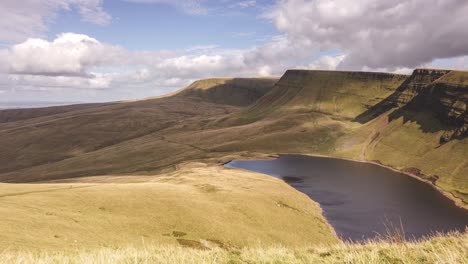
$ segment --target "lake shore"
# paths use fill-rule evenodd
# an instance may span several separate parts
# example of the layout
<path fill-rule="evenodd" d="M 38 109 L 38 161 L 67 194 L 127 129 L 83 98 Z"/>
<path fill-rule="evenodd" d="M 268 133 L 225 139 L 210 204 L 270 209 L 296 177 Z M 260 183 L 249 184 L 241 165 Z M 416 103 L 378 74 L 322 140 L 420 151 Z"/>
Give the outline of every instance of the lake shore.
<path fill-rule="evenodd" d="M 237 161 L 248 160 L 268 160 L 275 159 L 283 155 L 300 155 L 304 156 L 325 158 L 355 162 L 370 164 L 376 165 L 383 168 L 388 169 L 401 174 L 411 177 L 431 186 L 434 189 L 449 199 L 458 207 L 463 209 L 468 210 L 468 204 L 464 202 L 461 198 L 457 197 L 450 192 L 445 190 L 434 184 L 430 181 L 422 178 L 414 174 L 403 171 L 398 169 L 378 162 L 366 160 L 353 159 L 349 158 L 339 157 L 319 154 L 301 153 L 288 153 L 284 153 L 270 154 L 263 154 L 266 155 L 258 158 L 252 157 L 237 160 Z M 231 160 L 222 164 L 223 166 L 235 160 Z"/>

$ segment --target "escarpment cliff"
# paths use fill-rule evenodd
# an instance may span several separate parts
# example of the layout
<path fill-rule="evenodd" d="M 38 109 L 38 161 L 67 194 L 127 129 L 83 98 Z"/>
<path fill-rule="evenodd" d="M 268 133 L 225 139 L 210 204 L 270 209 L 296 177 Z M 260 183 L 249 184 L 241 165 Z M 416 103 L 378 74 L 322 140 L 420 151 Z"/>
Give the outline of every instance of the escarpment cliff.
<path fill-rule="evenodd" d="M 439 70 L 415 70 L 414 76 L 426 76 L 425 80 L 434 80 L 431 82 L 426 82 L 420 83 L 416 86 L 403 87 L 401 93 L 408 96 L 400 96 L 401 100 L 397 101 L 396 106 L 401 107 L 389 116 L 391 120 L 402 116 L 409 120 L 415 121 L 419 123 L 424 131 L 430 131 L 436 129 L 434 125 L 429 123 L 425 123 L 421 113 L 435 117 L 440 123 L 439 129 L 445 131 L 440 138 L 440 143 L 445 143 L 455 138 L 462 138 L 467 136 L 468 118 L 466 107 L 468 102 L 468 84 L 462 81 L 465 76 L 468 80 L 468 72 L 445 71 Z M 453 76 L 459 76 L 458 80 Z M 418 116 L 413 113 L 420 113 Z"/>
<path fill-rule="evenodd" d="M 421 177 L 446 190 L 465 201 L 468 201 L 468 131 L 468 116 L 467 112 L 468 96 L 468 72 L 424 69 L 417 69 L 395 92 L 354 119 L 364 125 L 351 134 L 358 135 L 369 135 L 363 139 L 359 155 L 361 159 L 374 160 L 393 167 L 407 171 L 418 171 L 415 176 Z M 352 157 L 358 154 L 346 154 Z"/>
<path fill-rule="evenodd" d="M 411 76 L 379 73 L 290 70 L 277 82 L 273 89 L 251 106 L 231 116 L 224 124 L 238 126 L 238 132 L 245 140 L 226 143 L 218 150 L 233 150 L 246 149 L 260 152 L 277 153 L 302 153 L 327 155 L 362 160 L 374 161 L 403 171 L 412 172 L 416 176 L 422 178 L 468 202 L 468 152 L 467 123 L 468 72 L 426 69 L 416 69 Z"/>
<path fill-rule="evenodd" d="M 364 111 L 369 107 L 374 105 L 389 95 L 406 80 L 407 76 L 387 73 L 363 72 L 316 71 L 302 70 L 288 70 L 283 76 L 275 85 L 271 91 L 261 98 L 251 107 L 240 113 L 239 117 L 246 119 L 248 121 L 253 121 L 271 114 L 287 114 L 293 112 L 312 112 L 329 114 L 346 119 L 352 119 Z"/>

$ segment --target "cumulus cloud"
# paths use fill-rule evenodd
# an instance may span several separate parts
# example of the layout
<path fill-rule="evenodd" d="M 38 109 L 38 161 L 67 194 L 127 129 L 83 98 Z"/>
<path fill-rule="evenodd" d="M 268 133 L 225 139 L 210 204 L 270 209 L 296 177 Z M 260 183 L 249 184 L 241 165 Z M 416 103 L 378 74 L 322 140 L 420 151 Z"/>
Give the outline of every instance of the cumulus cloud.
<path fill-rule="evenodd" d="M 44 39 L 34 38 L 29 39 L 22 43 L 13 46 L 7 53 L 6 57 L 9 67 L 10 73 L 16 74 L 39 75 L 62 76 L 84 76 L 89 75 L 88 68 L 105 65 L 110 65 L 118 59 L 124 57 L 125 51 L 118 47 L 104 44 L 86 35 L 70 33 L 59 34 L 56 39 L 50 42 Z"/>
<path fill-rule="evenodd" d="M 76 9 L 81 16 L 82 20 L 96 24 L 104 25 L 110 22 L 111 16 L 102 9 L 102 0 L 23 0 L 19 1 L 15 0 L 2 0 L 0 3 L 0 41 L 13 43 L 14 42 L 22 41 L 27 38 L 32 37 L 38 37 L 47 31 L 48 24 L 53 21 L 59 11 Z"/>
<path fill-rule="evenodd" d="M 287 69 L 296 68 L 323 70 L 346 69 L 408 73 L 415 67 L 468 68 L 468 62 L 468 40 L 468 32 L 465 28 L 468 18 L 462 15 L 468 13 L 468 2 L 464 0 L 364 0 L 352 3 L 347 0 L 280 0 L 269 11 L 267 16 L 279 30 L 279 34 L 270 38 L 261 45 L 243 49 L 227 49 L 214 45 L 195 46 L 187 49 L 154 51 L 131 51 L 115 45 L 104 43 L 90 36 L 72 33 L 62 33 L 52 40 L 36 37 L 24 39 L 8 48 L 0 49 L 0 91 L 8 89 L 39 90 L 70 88 L 101 91 L 106 89 L 131 91 L 136 90 L 152 92 L 156 94 L 166 93 L 182 87 L 197 79 L 212 77 L 239 76 L 279 76 Z M 49 4 L 45 11 L 37 12 L 43 14 L 48 12 L 53 15 L 56 9 L 77 8 L 83 19 L 100 23 L 98 17 L 106 19 L 98 0 L 45 0 Z M 125 0 L 133 2 L 169 4 L 188 12 L 190 5 L 199 14 L 207 10 L 202 1 L 135 0 Z M 47 21 L 41 14 L 31 22 L 24 16 L 25 24 L 38 26 L 35 31 L 43 31 Z M 257 5 L 259 1 L 238 1 L 239 8 Z M 226 6 L 235 2 L 228 0 L 222 0 Z M 4 33 L 0 19 L 0 39 Z M 31 33 L 20 32 L 21 36 Z"/>
<path fill-rule="evenodd" d="M 468 1 L 462 0 L 364 0 L 360 1 L 338 0 L 283 0 L 278 2 L 268 15 L 273 21 L 278 29 L 293 43 L 303 43 L 305 48 L 319 50 L 328 50 L 339 49 L 347 56 L 337 67 L 346 69 L 379 68 L 395 69 L 401 67 L 416 67 L 422 64 L 429 63 L 435 59 L 455 57 L 468 54 L 468 31 L 466 27 L 468 23 Z"/>
<path fill-rule="evenodd" d="M 167 92 L 174 88 L 180 88 L 197 79 L 218 76 L 266 76 L 282 73 L 281 64 L 274 67 L 269 66 L 263 59 L 251 59 L 259 57 L 255 55 L 257 49 L 242 50 L 222 49 L 215 45 L 197 46 L 187 49 L 168 51 L 130 51 L 118 46 L 103 43 L 96 39 L 83 34 L 63 33 L 51 41 L 38 38 L 32 38 L 4 50 L 0 50 L 0 72 L 6 73 L 8 83 L 2 87 L 15 87 L 19 89 L 43 89 L 72 88 L 97 89 L 111 88 L 115 89 L 124 88 L 165 87 Z"/>
<path fill-rule="evenodd" d="M 326 55 L 321 57 L 310 64 L 307 66 L 303 68 L 306 68 L 312 70 L 335 70 L 338 66 L 346 57 L 345 55 L 331 56 Z"/>

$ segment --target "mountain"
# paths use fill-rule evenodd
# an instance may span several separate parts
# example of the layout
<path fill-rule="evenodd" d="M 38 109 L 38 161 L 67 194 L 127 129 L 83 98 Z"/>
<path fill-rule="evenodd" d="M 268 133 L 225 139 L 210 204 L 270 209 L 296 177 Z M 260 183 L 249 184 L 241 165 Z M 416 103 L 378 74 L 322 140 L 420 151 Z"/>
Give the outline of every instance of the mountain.
<path fill-rule="evenodd" d="M 189 134 L 193 131 L 202 130 L 210 120 L 219 116 L 225 116 L 241 109 L 236 105 L 242 97 L 247 101 L 260 97 L 274 84 L 274 79 L 260 79 L 213 80 L 196 82 L 180 92 L 172 95 L 137 101 L 65 106 L 36 109 L 24 109 L 0 111 L 0 144 L 2 148 L 0 155 L 0 180 L 6 182 L 26 182 L 42 180 L 114 173 L 154 172 L 170 168 L 184 160 L 207 156 L 205 151 L 186 145 L 166 140 L 165 135 L 171 135 L 175 131 Z M 222 99 L 230 104 L 215 103 L 223 98 L 217 94 L 228 95 L 233 90 L 239 91 L 240 96 Z"/>
<path fill-rule="evenodd" d="M 212 79 L 207 79 L 196 81 L 186 88 L 176 93 L 176 96 L 192 97 L 201 99 L 208 102 L 237 106 L 247 106 L 258 100 L 260 98 L 271 89 L 271 87 L 279 80 L 276 78 L 214 78 Z"/>
<path fill-rule="evenodd" d="M 198 81 L 186 88 L 169 96 L 132 102 L 120 102 L 96 105 L 62 107 L 42 111 L 0 112 L 0 142 L 4 150 L 0 155 L 0 180 L 6 182 L 24 182 L 63 179 L 85 176 L 102 175 L 156 174 L 176 170 L 178 164 L 187 161 L 199 161 L 210 164 L 218 164 L 237 157 L 254 157 L 265 154 L 290 153 L 315 154 L 375 162 L 406 172 L 429 182 L 466 202 L 468 201 L 467 122 L 468 72 L 428 69 L 416 69 L 411 76 L 383 73 L 289 70 L 278 82 L 274 79 L 213 79 Z"/>

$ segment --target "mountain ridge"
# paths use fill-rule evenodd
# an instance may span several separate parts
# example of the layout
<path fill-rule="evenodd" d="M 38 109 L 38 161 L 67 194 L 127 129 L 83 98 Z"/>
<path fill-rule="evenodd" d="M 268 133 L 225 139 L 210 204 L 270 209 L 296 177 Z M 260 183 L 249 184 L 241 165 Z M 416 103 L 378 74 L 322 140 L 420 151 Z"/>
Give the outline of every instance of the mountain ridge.
<path fill-rule="evenodd" d="M 375 161 L 401 171 L 417 171 L 416 175 L 468 202 L 467 164 L 466 113 L 468 73 L 448 70 L 416 69 L 411 76 L 383 73 L 290 70 L 276 83 L 274 79 L 262 80 L 259 86 L 249 87 L 250 78 L 244 86 L 224 85 L 225 79 L 212 79 L 196 82 L 187 88 L 169 96 L 139 101 L 115 103 L 92 108 L 0 124 L 1 143 L 6 150 L 1 154 L 0 181 L 14 182 L 56 180 L 77 177 L 114 174 L 152 174 L 177 169 L 178 163 L 190 160 L 197 160 L 215 164 L 240 155 L 254 157 L 259 154 L 293 153 L 316 154 L 358 160 Z M 240 96 L 229 102 L 218 99 L 239 90 Z M 257 88 L 264 92 L 253 96 L 249 91 Z M 239 105 L 239 100 L 249 101 Z"/>

